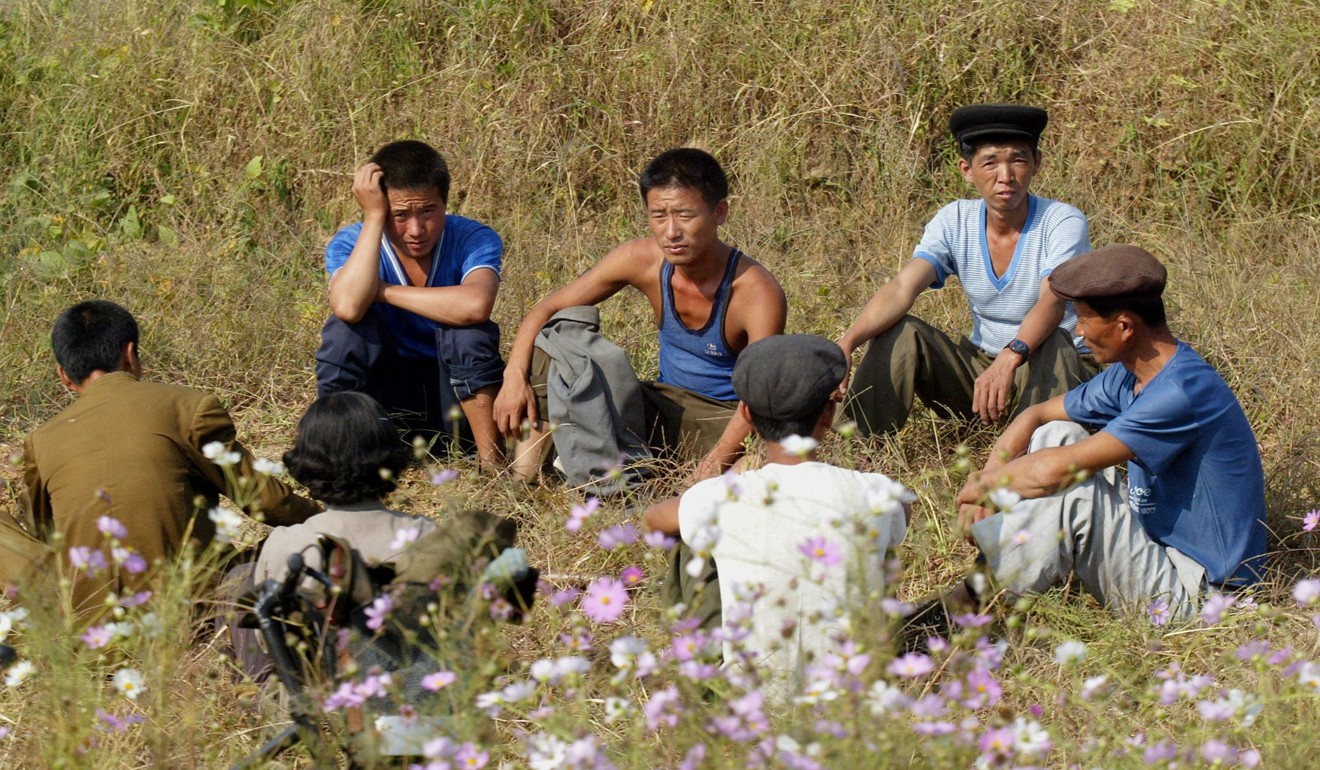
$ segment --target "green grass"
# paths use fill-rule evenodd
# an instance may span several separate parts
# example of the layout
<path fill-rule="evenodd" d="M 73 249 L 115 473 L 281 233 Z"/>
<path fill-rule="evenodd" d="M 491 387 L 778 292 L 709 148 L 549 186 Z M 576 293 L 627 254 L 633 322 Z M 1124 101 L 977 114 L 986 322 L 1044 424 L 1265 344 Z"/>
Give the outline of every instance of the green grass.
<path fill-rule="evenodd" d="M 1255 635 L 1316 655 L 1316 628 L 1287 608 L 1292 581 L 1317 570 L 1317 542 L 1299 521 L 1320 499 L 1320 393 L 1314 361 L 1320 360 L 1320 175 L 1314 150 L 1320 133 L 1320 7 L 1288 0 L 1235 0 L 869 3 L 558 0 L 474 0 L 442 4 L 412 0 L 151 0 L 92 2 L 13 0 L 0 10 L 0 441 L 9 456 L 25 434 L 67 404 L 47 346 L 51 322 L 62 307 L 94 295 L 120 301 L 140 318 L 149 376 L 218 392 L 258 452 L 273 457 L 290 444 L 293 423 L 314 394 L 312 355 L 326 311 L 321 248 L 335 228 L 357 216 L 349 190 L 352 172 L 379 143 L 406 136 L 430 140 L 447 155 L 455 176 L 452 210 L 494 225 L 508 247 L 496 318 L 510 336 L 526 308 L 625 239 L 643 233 L 634 177 L 647 158 L 670 146 L 693 143 L 715 152 L 732 175 L 734 194 L 726 236 L 782 277 L 790 302 L 789 330 L 837 337 L 879 285 L 906 261 L 926 219 L 949 198 L 966 195 L 943 124 L 953 107 L 975 101 L 1026 100 L 1051 110 L 1037 192 L 1075 204 L 1089 215 L 1095 245 L 1135 241 L 1169 265 L 1172 327 L 1220 369 L 1246 408 L 1262 447 L 1274 549 L 1264 617 L 1244 613 L 1215 628 L 1156 629 L 1051 593 L 1020 614 L 1004 670 L 1005 714 L 1042 706 L 1057 747 L 1049 763 L 1128 766 L 1141 760 L 1088 753 L 1088 736 L 1112 748 L 1137 729 L 1199 741 L 1212 733 L 1186 704 L 1164 708 L 1144 695 L 1154 673 L 1176 660 L 1188 671 L 1221 668 L 1225 685 L 1263 693 L 1270 706 L 1245 736 L 1277 767 L 1308 765 L 1315 701 L 1232 659 L 1235 646 Z M 159 660 L 145 725 L 80 748 L 98 704 L 123 706 L 94 674 L 112 663 L 79 654 L 77 642 L 53 633 L 41 675 L 53 684 L 0 694 L 0 712 L 14 726 L 0 753 L 8 766 L 216 766 L 251 750 L 280 712 L 229 679 L 210 639 Z M 965 472 L 954 451 L 961 444 L 979 462 L 991 439 L 919 416 L 893 441 L 871 448 L 830 443 L 828 457 L 893 475 L 920 493 L 900 594 L 913 598 L 959 577 L 972 556 L 953 531 L 951 500 Z M 639 547 L 606 555 L 561 527 L 576 494 L 555 485 L 533 488 L 471 474 L 438 490 L 412 477 L 396 500 L 405 509 L 437 515 L 471 501 L 518 517 L 533 560 L 555 575 L 591 577 L 638 562 L 655 574 L 659 558 Z M 703 734 L 695 717 L 667 740 L 602 720 L 599 703 L 578 714 L 629 768 L 674 759 Z M 603 306 L 606 330 L 629 350 L 643 375 L 654 373 L 655 336 L 644 300 L 625 295 Z M 530 624 L 503 635 L 518 665 L 561 652 L 556 635 L 574 622 L 565 611 L 541 606 Z M 881 732 L 891 766 L 969 765 L 972 756 L 896 729 Z M 966 308 L 955 290 L 923 295 L 915 312 L 949 330 L 964 329 Z M 643 592 L 624 628 L 660 642 L 658 599 Z M 1061 638 L 1083 639 L 1091 649 L 1079 671 L 1054 665 L 1051 651 Z M 1122 693 L 1086 703 L 1074 694 L 1082 675 L 1107 674 Z M 484 741 L 510 760 L 518 718 L 492 726 Z M 870 765 L 852 742 L 835 754 L 835 766 Z M 623 506 L 607 506 L 591 526 L 625 521 Z M 126 653 L 146 661 L 160 657 L 149 644 Z"/>

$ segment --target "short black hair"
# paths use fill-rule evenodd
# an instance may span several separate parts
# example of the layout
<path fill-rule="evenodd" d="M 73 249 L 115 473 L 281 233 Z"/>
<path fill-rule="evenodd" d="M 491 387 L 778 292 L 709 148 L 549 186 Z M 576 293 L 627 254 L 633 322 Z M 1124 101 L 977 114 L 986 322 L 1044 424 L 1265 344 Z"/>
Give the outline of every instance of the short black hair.
<path fill-rule="evenodd" d="M 709 207 L 713 208 L 721 201 L 727 198 L 729 188 L 727 176 L 717 160 L 707 152 L 694 148 L 674 148 L 661 153 L 648 163 L 639 176 L 639 186 L 643 204 L 647 203 L 647 197 L 652 188 L 683 187 L 696 189 Z"/>
<path fill-rule="evenodd" d="M 980 146 L 990 144 L 1026 143 L 1030 148 L 1034 159 L 1039 161 L 1039 138 L 1029 138 L 1025 136 L 1013 134 L 992 134 L 978 136 L 971 139 L 958 141 L 959 152 L 963 160 L 970 164 Z"/>
<path fill-rule="evenodd" d="M 779 442 L 793 435 L 809 437 L 813 434 L 821 416 L 830 403 L 827 400 L 813 416 L 784 420 L 777 420 L 752 413 L 752 425 L 756 432 L 764 441 Z"/>
<path fill-rule="evenodd" d="M 396 489 L 398 476 L 411 462 L 412 451 L 402 440 L 382 406 L 371 396 L 358 392 L 339 392 L 320 397 L 307 410 L 299 422 L 295 446 L 283 455 L 283 461 L 291 476 L 306 487 L 313 497 L 329 505 L 342 505 L 382 498 Z"/>
<path fill-rule="evenodd" d="M 1082 298 L 1076 301 L 1083 302 L 1097 314 L 1106 319 L 1110 319 L 1120 312 L 1128 312 L 1140 318 L 1149 328 L 1163 328 L 1167 326 L 1166 308 L 1162 297 L 1138 298 L 1116 296 L 1108 297 Z"/>
<path fill-rule="evenodd" d="M 427 143 L 416 140 L 399 140 L 387 144 L 378 149 L 368 160 L 381 167 L 383 175 L 383 185 L 386 190 L 421 190 L 434 187 L 442 200 L 447 205 L 451 182 L 450 172 L 443 156 Z"/>
<path fill-rule="evenodd" d="M 113 302 L 97 299 L 75 304 L 62 312 L 55 322 L 51 339 L 52 349 L 56 359 L 68 378 L 75 384 L 80 384 L 95 371 L 113 372 L 119 370 L 125 346 L 131 342 L 136 347 L 139 343 L 139 328 L 131 313 Z"/>

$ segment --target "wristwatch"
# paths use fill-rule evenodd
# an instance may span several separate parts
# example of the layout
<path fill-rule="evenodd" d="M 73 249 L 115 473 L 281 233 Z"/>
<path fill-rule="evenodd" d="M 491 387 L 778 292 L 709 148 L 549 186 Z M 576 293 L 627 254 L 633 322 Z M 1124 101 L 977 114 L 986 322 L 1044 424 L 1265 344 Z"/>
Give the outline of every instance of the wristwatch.
<path fill-rule="evenodd" d="M 1014 339 L 1006 345 L 1006 349 L 1018 354 L 1025 360 L 1028 359 L 1031 353 L 1031 349 L 1029 345 L 1019 339 Z"/>

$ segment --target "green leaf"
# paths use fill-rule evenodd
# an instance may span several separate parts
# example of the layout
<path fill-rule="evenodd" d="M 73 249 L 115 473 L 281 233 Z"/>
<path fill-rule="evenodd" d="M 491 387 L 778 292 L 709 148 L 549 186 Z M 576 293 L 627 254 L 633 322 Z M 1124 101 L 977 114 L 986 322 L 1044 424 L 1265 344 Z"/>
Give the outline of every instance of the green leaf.
<path fill-rule="evenodd" d="M 244 175 L 246 179 L 253 180 L 259 177 L 263 170 L 263 157 L 259 155 L 254 157 L 244 166 Z"/>
<path fill-rule="evenodd" d="M 158 238 L 161 243 L 170 247 L 176 247 L 180 241 L 177 233 L 169 227 L 162 225 L 158 225 L 156 229 Z"/>
<path fill-rule="evenodd" d="M 125 216 L 120 220 L 120 228 L 122 233 L 130 239 L 135 240 L 140 239 L 142 235 L 142 225 L 137 211 L 135 205 L 130 205 L 129 209 Z"/>

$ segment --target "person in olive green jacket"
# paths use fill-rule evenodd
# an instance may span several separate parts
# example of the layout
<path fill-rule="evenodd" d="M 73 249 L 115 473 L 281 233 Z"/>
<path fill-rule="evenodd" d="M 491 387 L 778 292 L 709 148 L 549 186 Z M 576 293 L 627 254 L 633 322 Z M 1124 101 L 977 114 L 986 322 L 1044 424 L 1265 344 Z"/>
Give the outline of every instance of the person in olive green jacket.
<path fill-rule="evenodd" d="M 293 493 L 286 485 L 264 472 L 237 440 L 231 416 L 214 396 L 190 388 L 141 380 L 138 325 L 128 310 L 106 300 L 90 300 L 70 307 L 58 317 L 51 336 L 58 377 L 78 398 L 69 407 L 33 432 L 25 442 L 24 473 L 27 506 L 34 536 L 47 541 L 55 531 L 63 535 L 58 551 L 74 571 L 74 610 L 81 613 L 95 611 L 104 601 L 104 591 L 133 590 L 150 568 L 179 551 L 187 537 L 205 546 L 214 538 L 218 521 L 222 528 L 233 527 L 233 516 L 215 509 L 220 493 L 272 524 L 297 524 L 319 510 L 316 504 Z"/>

